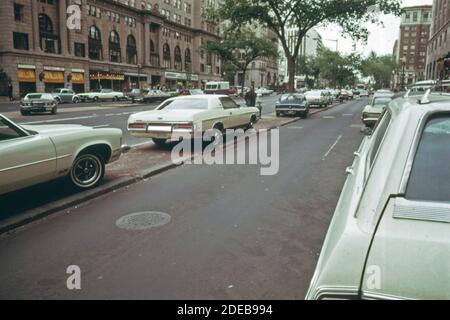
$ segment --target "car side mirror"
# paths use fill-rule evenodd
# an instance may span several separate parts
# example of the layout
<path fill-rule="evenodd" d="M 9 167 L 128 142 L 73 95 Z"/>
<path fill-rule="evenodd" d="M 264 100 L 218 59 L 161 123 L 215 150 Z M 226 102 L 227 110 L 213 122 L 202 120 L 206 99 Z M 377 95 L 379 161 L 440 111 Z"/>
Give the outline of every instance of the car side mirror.
<path fill-rule="evenodd" d="M 367 127 L 365 127 L 363 131 L 363 134 L 366 136 L 371 136 L 373 133 L 373 128 Z"/>

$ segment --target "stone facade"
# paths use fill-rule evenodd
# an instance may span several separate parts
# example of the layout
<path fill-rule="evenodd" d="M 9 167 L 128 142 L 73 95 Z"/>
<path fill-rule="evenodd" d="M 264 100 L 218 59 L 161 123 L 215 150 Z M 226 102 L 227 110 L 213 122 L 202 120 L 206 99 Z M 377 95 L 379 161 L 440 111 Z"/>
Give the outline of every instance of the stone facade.
<path fill-rule="evenodd" d="M 118 0 L 2 0 L 0 4 L 0 67 L 4 69 L 11 78 L 15 97 L 31 91 L 50 91 L 58 87 L 71 87 L 76 91 L 87 91 L 98 88 L 113 88 L 117 90 L 140 87 L 162 87 L 173 88 L 182 86 L 201 87 L 204 82 L 221 79 L 220 60 L 213 55 L 208 55 L 200 48 L 205 41 L 218 39 L 219 30 L 216 26 L 204 20 L 200 14 L 207 5 L 213 4 L 214 0 Z M 78 12 L 80 19 L 80 30 L 77 23 Z M 67 24 L 68 18 L 74 24 Z"/>
<path fill-rule="evenodd" d="M 450 0 L 433 0 L 433 20 L 429 43 L 428 45 L 427 60 L 427 79 L 450 79 Z"/>

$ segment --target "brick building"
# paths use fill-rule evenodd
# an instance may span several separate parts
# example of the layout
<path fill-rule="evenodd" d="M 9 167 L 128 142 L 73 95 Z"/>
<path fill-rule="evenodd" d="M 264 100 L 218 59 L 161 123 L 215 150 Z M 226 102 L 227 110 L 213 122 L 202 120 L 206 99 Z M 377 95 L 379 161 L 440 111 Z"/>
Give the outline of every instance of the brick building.
<path fill-rule="evenodd" d="M 450 0 L 433 0 L 433 19 L 430 38 L 428 46 L 427 59 L 427 79 L 450 79 Z"/>
<path fill-rule="evenodd" d="M 218 39 L 219 29 L 204 19 L 201 14 L 206 6 L 214 4 L 216 0 L 1 0 L 0 5 L 0 67 L 4 69 L 12 80 L 15 97 L 31 91 L 50 91 L 58 87 L 71 87 L 78 92 L 99 88 L 113 88 L 119 90 L 136 87 L 163 86 L 173 88 L 179 86 L 200 87 L 204 81 L 221 79 L 220 59 L 200 48 L 206 40 Z"/>
<path fill-rule="evenodd" d="M 403 12 L 401 17 L 400 32 L 398 41 L 394 50 L 394 54 L 400 66 L 399 74 L 395 78 L 395 87 L 400 87 L 411 84 L 417 81 L 425 79 L 426 75 L 425 72 L 427 47 L 430 31 L 430 27 L 432 19 L 431 14 L 431 6 L 414 6 L 402 8 Z"/>

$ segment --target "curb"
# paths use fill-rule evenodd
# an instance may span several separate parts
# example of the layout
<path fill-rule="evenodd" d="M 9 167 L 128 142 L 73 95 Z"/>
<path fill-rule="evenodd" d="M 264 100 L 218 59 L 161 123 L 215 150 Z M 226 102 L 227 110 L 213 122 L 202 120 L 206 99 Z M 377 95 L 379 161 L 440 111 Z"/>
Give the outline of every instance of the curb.
<path fill-rule="evenodd" d="M 28 224 L 46 217 L 52 214 L 66 209 L 93 199 L 110 192 L 133 184 L 161 173 L 180 166 L 184 164 L 186 160 L 194 161 L 195 154 L 175 162 L 170 161 L 142 170 L 136 174 L 116 179 L 106 183 L 94 189 L 89 190 L 69 196 L 39 207 L 39 208 L 26 211 L 16 216 L 12 217 L 0 222 L 0 235 L 11 233 Z M 266 130 L 271 130 L 299 121 L 300 117 L 295 117 L 277 125 L 266 128 Z M 310 114 L 312 115 L 330 109 L 338 104 L 334 104 L 325 108 L 319 109 Z M 223 147 L 228 147 L 225 143 Z"/>

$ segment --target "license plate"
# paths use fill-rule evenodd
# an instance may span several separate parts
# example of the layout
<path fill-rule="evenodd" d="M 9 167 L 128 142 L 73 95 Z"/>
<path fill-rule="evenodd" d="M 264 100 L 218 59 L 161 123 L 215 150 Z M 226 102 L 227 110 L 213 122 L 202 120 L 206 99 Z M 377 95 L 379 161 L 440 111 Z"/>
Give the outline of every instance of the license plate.
<path fill-rule="evenodd" d="M 172 127 L 170 126 L 148 126 L 147 129 L 148 132 L 170 132 L 172 131 Z"/>

